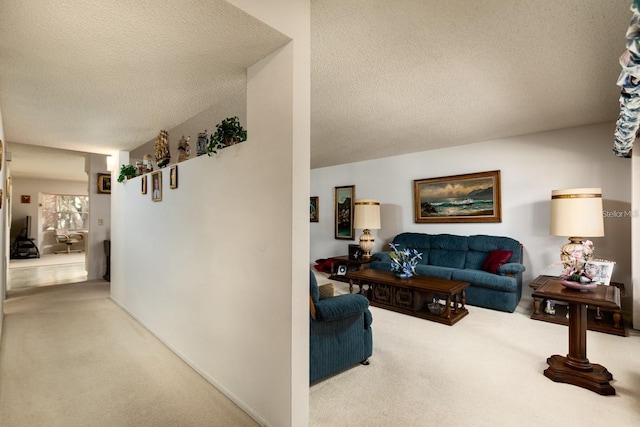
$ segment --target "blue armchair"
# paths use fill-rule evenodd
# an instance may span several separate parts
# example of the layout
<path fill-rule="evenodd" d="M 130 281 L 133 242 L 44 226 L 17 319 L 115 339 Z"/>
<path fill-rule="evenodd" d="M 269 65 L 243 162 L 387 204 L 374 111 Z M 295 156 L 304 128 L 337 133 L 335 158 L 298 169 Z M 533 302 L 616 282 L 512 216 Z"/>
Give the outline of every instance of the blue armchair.
<path fill-rule="evenodd" d="M 310 320 L 310 384 L 349 368 L 359 363 L 368 364 L 368 359 L 372 354 L 372 332 L 371 328 L 372 318 L 366 297 L 356 294 L 340 295 L 320 300 L 318 286 L 314 274 L 310 270 L 310 295 L 311 299 Z"/>

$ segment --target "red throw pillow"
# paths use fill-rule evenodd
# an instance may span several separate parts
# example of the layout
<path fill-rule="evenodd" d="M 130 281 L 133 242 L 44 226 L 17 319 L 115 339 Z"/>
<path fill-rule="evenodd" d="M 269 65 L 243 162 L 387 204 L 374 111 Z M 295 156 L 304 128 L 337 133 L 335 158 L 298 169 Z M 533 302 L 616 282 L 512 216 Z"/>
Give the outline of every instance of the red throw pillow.
<path fill-rule="evenodd" d="M 507 250 L 495 250 L 490 252 L 481 267 L 481 269 L 495 274 L 500 266 L 504 264 L 512 257 L 513 251 Z"/>

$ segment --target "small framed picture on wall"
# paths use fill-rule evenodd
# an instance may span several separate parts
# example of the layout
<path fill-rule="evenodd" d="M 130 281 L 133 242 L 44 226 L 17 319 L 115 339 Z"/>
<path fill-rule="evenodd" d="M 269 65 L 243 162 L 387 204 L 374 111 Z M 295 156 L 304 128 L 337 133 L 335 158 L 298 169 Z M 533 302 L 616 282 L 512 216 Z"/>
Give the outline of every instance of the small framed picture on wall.
<path fill-rule="evenodd" d="M 152 201 L 157 202 L 162 201 L 162 171 L 151 172 L 151 188 L 152 186 L 151 197 Z"/>
<path fill-rule="evenodd" d="M 170 167 L 170 179 L 169 186 L 172 190 L 178 188 L 178 165 L 174 165 Z"/>
<path fill-rule="evenodd" d="M 147 193 L 147 175 L 143 175 L 141 181 L 141 194 L 146 195 Z"/>

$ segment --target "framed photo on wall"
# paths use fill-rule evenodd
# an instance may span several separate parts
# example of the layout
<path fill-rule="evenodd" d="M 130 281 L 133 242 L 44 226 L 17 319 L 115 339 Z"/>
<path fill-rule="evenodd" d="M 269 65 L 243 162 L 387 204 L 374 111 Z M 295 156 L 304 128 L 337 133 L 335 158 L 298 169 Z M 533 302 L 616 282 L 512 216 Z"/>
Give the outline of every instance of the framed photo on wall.
<path fill-rule="evenodd" d="M 172 190 L 178 188 L 178 165 L 174 165 L 170 167 L 170 179 L 169 186 Z"/>
<path fill-rule="evenodd" d="M 158 202 L 162 200 L 162 170 L 151 173 L 151 198 L 153 202 Z"/>
<path fill-rule="evenodd" d="M 316 196 L 312 196 L 314 197 L 310 197 L 310 222 L 319 222 L 318 212 L 318 208 L 319 198 Z"/>
<path fill-rule="evenodd" d="M 335 239 L 339 239 L 354 240 L 354 212 L 355 190 L 355 185 L 351 185 L 349 186 L 335 187 Z"/>
<path fill-rule="evenodd" d="M 146 195 L 147 193 L 147 175 L 143 175 L 141 181 L 141 194 Z"/>
<path fill-rule="evenodd" d="M 500 170 L 417 180 L 414 181 L 414 211 L 416 223 L 460 223 L 483 222 L 501 222 L 501 203 Z"/>
<path fill-rule="evenodd" d="M 101 194 L 111 194 L 111 174 L 98 173 L 97 187 L 97 192 Z"/>

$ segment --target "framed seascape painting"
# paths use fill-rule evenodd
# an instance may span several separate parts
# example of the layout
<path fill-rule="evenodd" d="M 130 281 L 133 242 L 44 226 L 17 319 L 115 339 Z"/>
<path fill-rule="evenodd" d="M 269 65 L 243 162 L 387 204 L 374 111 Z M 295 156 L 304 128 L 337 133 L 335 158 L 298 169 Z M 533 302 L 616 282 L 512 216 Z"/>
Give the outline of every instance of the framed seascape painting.
<path fill-rule="evenodd" d="M 318 207 L 319 200 L 317 196 L 312 196 L 314 197 L 310 197 L 310 222 L 319 222 L 318 209 L 319 205 Z"/>
<path fill-rule="evenodd" d="M 354 211 L 355 189 L 355 185 L 347 186 L 335 187 L 335 239 L 339 239 L 354 240 Z"/>
<path fill-rule="evenodd" d="M 423 179 L 414 181 L 414 210 L 416 223 L 457 223 L 480 222 L 501 222 L 501 205 L 500 170 L 435 178 Z"/>

